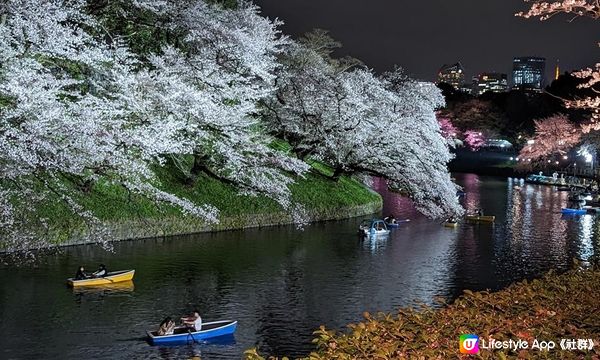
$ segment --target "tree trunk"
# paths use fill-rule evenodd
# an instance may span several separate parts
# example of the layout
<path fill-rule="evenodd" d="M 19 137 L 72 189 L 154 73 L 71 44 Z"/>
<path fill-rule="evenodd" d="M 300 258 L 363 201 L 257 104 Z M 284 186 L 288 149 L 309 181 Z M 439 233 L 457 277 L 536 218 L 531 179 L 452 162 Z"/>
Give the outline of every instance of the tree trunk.
<path fill-rule="evenodd" d="M 90 179 L 85 181 L 80 182 L 80 183 L 78 186 L 82 192 L 86 193 L 86 194 L 90 193 L 95 183 L 93 180 Z"/>
<path fill-rule="evenodd" d="M 202 172 L 206 169 L 206 165 L 207 156 L 199 154 L 195 153 L 197 154 L 194 154 L 194 162 L 191 170 L 191 174 L 195 176 L 199 175 Z"/>
<path fill-rule="evenodd" d="M 302 149 L 294 149 L 294 151 L 296 154 L 296 155 L 300 160 L 305 161 L 305 159 L 309 156 L 311 152 L 310 150 Z"/>
<path fill-rule="evenodd" d="M 226 184 L 236 185 L 237 184 L 233 181 L 214 172 L 211 168 L 206 165 L 208 162 L 209 157 L 205 155 L 198 154 L 194 154 L 194 163 L 190 172 L 190 176 L 188 182 L 189 185 L 194 185 L 198 177 L 201 173 L 205 174 Z"/>
<path fill-rule="evenodd" d="M 343 175 L 345 171 L 341 168 L 336 168 L 334 171 L 333 175 L 332 176 L 332 180 L 333 178 L 336 182 L 340 180 L 341 176 Z"/>

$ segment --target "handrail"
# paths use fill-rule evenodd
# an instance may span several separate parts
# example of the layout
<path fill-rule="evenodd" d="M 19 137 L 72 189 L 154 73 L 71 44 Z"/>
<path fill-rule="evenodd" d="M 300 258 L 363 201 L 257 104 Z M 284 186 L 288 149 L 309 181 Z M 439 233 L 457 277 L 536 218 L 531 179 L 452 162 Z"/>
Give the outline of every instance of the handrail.
<path fill-rule="evenodd" d="M 558 173 L 568 175 L 575 176 L 579 176 L 588 178 L 599 179 L 600 177 L 600 168 L 590 169 L 592 168 L 582 167 L 576 167 L 570 166 L 558 171 Z"/>

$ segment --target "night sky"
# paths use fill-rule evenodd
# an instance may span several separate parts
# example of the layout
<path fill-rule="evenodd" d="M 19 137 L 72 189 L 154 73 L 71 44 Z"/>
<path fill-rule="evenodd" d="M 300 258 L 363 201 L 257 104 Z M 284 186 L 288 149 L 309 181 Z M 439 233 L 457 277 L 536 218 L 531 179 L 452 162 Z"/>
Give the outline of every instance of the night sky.
<path fill-rule="evenodd" d="M 600 49 L 597 44 L 600 39 L 600 21 L 582 18 L 570 23 L 568 17 L 560 16 L 544 22 L 534 19 L 516 18 L 513 13 L 527 9 L 522 0 L 420 0 L 413 1 L 384 0 L 256 0 L 266 16 L 284 21 L 283 31 L 294 38 L 314 28 L 324 28 L 345 46 L 339 55 L 349 55 L 359 58 L 368 66 L 379 72 L 391 69 L 396 63 L 416 78 L 433 81 L 439 68 L 445 63 L 462 62 L 468 77 L 488 70 L 510 74 L 513 56 L 541 56 L 547 59 L 547 76 L 552 76 L 556 59 L 560 59 L 561 70 L 571 70 L 589 66 L 600 60 Z"/>

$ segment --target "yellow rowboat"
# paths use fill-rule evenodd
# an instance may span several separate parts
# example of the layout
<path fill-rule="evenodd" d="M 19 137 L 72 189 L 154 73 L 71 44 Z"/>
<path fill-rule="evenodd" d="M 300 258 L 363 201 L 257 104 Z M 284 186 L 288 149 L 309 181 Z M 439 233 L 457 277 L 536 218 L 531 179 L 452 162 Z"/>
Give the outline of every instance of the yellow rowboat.
<path fill-rule="evenodd" d="M 458 226 L 458 222 L 445 222 L 444 225 L 446 227 L 452 228 L 456 228 Z"/>
<path fill-rule="evenodd" d="M 92 286 L 81 286 L 73 287 L 73 293 L 85 295 L 90 294 L 110 294 L 129 293 L 133 292 L 135 288 L 133 281 L 129 280 L 130 281 L 126 281 L 109 284 Z"/>
<path fill-rule="evenodd" d="M 123 270 L 121 271 L 109 272 L 106 276 L 102 277 L 85 279 L 81 280 L 75 280 L 72 278 L 67 279 L 68 285 L 73 287 L 88 286 L 94 286 L 105 285 L 132 280 L 135 274 L 135 270 Z"/>
<path fill-rule="evenodd" d="M 483 222 L 494 222 L 495 220 L 495 216 L 482 216 L 472 215 L 468 215 L 467 214 L 466 219 L 470 221 Z"/>

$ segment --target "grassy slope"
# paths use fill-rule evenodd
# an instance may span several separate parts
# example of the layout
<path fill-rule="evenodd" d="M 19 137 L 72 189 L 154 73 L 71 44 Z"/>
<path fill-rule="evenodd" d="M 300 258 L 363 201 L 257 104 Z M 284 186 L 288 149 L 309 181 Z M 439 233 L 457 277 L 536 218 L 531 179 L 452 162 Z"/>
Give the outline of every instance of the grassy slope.
<path fill-rule="evenodd" d="M 272 200 L 264 197 L 241 196 L 234 187 L 207 176 L 200 176 L 194 186 L 183 185 L 182 179 L 177 176 L 177 172 L 168 166 L 157 170 L 162 189 L 191 200 L 197 204 L 211 204 L 219 209 L 221 218 L 243 214 L 262 214 L 279 212 L 283 209 Z M 336 182 L 324 176 L 330 171 L 323 164 L 313 163 L 313 171 L 309 172 L 304 179 L 299 179 L 291 186 L 293 200 L 302 204 L 309 210 L 335 209 L 381 201 L 380 197 L 355 180 L 344 176 Z M 166 216 L 180 216 L 180 211 L 176 208 L 164 205 L 160 206 L 142 197 L 128 194 L 122 187 L 99 183 L 89 193 L 78 200 L 97 217 L 104 221 L 119 221 L 137 218 L 160 218 Z M 50 225 L 56 229 L 62 229 L 60 238 L 66 238 L 71 230 L 82 226 L 81 219 L 76 217 L 57 199 L 52 199 L 37 210 L 36 215 L 49 219 Z"/>

